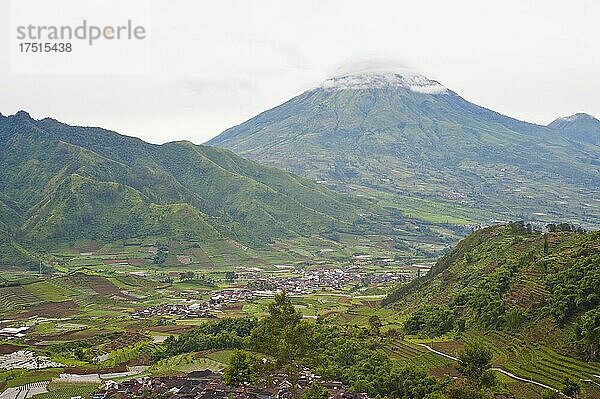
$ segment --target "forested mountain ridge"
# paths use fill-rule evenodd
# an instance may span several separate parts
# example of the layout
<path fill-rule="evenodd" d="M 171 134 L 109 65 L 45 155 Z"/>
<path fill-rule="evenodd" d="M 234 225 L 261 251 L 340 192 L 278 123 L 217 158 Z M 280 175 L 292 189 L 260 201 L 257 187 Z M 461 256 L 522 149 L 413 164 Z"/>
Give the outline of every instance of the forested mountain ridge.
<path fill-rule="evenodd" d="M 335 226 L 346 225 L 355 220 L 359 207 L 367 203 L 331 191 L 323 186 L 280 170 L 240 158 L 227 150 L 195 145 L 189 142 L 173 142 L 162 145 L 156 145 L 99 128 L 70 126 L 49 118 L 34 121 L 25 111 L 11 116 L 0 116 L 0 227 L 2 231 L 2 263 L 21 260 L 22 248 L 47 248 L 58 242 L 87 238 L 107 241 L 132 237 L 155 236 L 170 236 L 196 240 L 227 237 L 248 245 L 262 245 L 280 238 L 328 231 Z"/>

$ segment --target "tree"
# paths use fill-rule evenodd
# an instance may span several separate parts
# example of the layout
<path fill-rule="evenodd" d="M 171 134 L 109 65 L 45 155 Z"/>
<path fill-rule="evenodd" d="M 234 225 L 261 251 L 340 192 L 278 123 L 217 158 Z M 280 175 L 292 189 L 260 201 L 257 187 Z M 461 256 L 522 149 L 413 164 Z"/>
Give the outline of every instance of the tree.
<path fill-rule="evenodd" d="M 467 264 L 471 264 L 473 261 L 473 255 L 469 252 L 468 252 L 464 255 L 465 261 Z"/>
<path fill-rule="evenodd" d="M 183 281 L 190 281 L 194 279 L 195 277 L 195 273 L 192 271 L 188 271 L 186 272 L 180 273 L 180 280 Z"/>
<path fill-rule="evenodd" d="M 271 355 L 275 358 L 278 366 L 283 367 L 309 363 L 314 352 L 315 340 L 314 324 L 302 320 L 302 314 L 296 310 L 286 293 L 282 292 L 275 295 L 274 302 L 269 304 L 269 313 L 252 332 L 250 341 L 254 350 Z"/>
<path fill-rule="evenodd" d="M 429 305 L 418 310 L 407 319 L 404 326 L 407 334 L 412 334 L 423 333 L 429 336 L 439 336 L 451 330 L 454 324 L 454 314 L 447 306 L 439 305 Z"/>
<path fill-rule="evenodd" d="M 300 396 L 301 399 L 328 399 L 330 396 L 330 392 L 319 383 L 315 382 Z"/>
<path fill-rule="evenodd" d="M 235 278 L 236 277 L 235 272 L 231 271 L 227 271 L 225 274 L 225 279 L 228 281 L 233 281 Z"/>
<path fill-rule="evenodd" d="M 491 387 L 495 385 L 495 376 L 491 370 L 492 364 L 493 354 L 489 348 L 482 341 L 471 341 L 466 344 L 464 350 L 460 352 L 458 356 L 459 362 L 457 369 L 465 376 L 468 382 L 478 389 L 487 388 Z"/>
<path fill-rule="evenodd" d="M 154 257 L 154 263 L 158 265 L 162 265 L 166 260 L 169 252 L 168 249 L 165 248 L 161 246 L 159 246 L 156 253 Z"/>
<path fill-rule="evenodd" d="M 449 399 L 485 399 L 486 397 L 480 390 L 470 384 L 465 384 L 464 381 L 454 381 L 446 388 L 446 397 Z"/>
<path fill-rule="evenodd" d="M 242 350 L 236 350 L 230 355 L 229 364 L 225 369 L 223 376 L 224 383 L 231 387 L 245 386 L 256 382 L 259 378 L 259 360 L 246 351 Z"/>
<path fill-rule="evenodd" d="M 388 379 L 386 378 L 385 384 L 389 393 L 389 397 L 412 399 L 426 398 L 430 394 L 439 390 L 439 385 L 435 378 L 428 376 L 424 369 L 418 368 L 411 366 L 403 367 L 395 365 L 390 368 Z"/>
<path fill-rule="evenodd" d="M 586 359 L 594 361 L 600 359 L 600 309 L 593 309 L 583 314 L 575 326 L 575 331 L 582 351 Z"/>
<path fill-rule="evenodd" d="M 562 393 L 567 396 L 572 398 L 576 398 L 579 394 L 581 389 L 581 387 L 578 381 L 570 377 L 566 377 L 563 382 L 564 386 L 562 390 Z"/>
<path fill-rule="evenodd" d="M 382 323 L 378 315 L 373 315 L 369 317 L 368 321 L 369 325 L 371 328 L 373 330 L 378 334 L 382 325 Z"/>
<path fill-rule="evenodd" d="M 76 347 L 73 352 L 74 356 L 77 360 L 84 360 L 85 358 L 85 353 L 83 348 L 81 347 Z"/>
<path fill-rule="evenodd" d="M 548 389 L 542 392 L 542 399 L 560 399 L 561 397 L 560 393 L 557 393 L 559 392 L 552 390 Z"/>

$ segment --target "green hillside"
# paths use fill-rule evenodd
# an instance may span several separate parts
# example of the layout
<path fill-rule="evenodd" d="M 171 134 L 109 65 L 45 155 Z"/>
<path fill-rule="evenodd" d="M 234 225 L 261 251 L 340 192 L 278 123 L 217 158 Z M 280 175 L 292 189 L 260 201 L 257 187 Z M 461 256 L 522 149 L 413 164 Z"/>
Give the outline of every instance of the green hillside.
<path fill-rule="evenodd" d="M 384 300 L 384 304 L 404 316 L 406 333 L 439 342 L 439 347 L 455 351 L 465 340 L 482 338 L 492 344 L 497 365 L 517 374 L 558 387 L 566 375 L 581 379 L 593 378 L 600 369 L 600 232 L 582 232 L 568 231 L 567 225 L 562 225 L 545 234 L 533 232 L 521 223 L 512 223 L 504 226 L 485 228 L 475 232 L 460 242 L 452 252 L 441 258 L 427 275 L 400 286 Z"/>
<path fill-rule="evenodd" d="M 23 263 L 23 248 L 45 249 L 80 239 L 91 239 L 105 242 L 134 237 L 164 237 L 200 241 L 229 238 L 246 245 L 261 246 L 279 239 L 316 234 L 351 225 L 357 218 L 359 210 L 370 208 L 367 202 L 333 192 L 323 186 L 280 170 L 243 159 L 226 150 L 180 142 L 155 145 L 102 129 L 70 126 L 51 119 L 35 120 L 22 110 L 14 116 L 0 117 L 0 193 L 1 263 Z"/>
<path fill-rule="evenodd" d="M 323 84 L 220 134 L 207 144 L 230 149 L 240 155 L 302 175 L 324 181 L 341 191 L 362 192 L 386 202 L 391 196 L 404 214 L 420 215 L 426 220 L 436 220 L 435 215 L 424 214 L 431 204 L 439 209 L 440 219 L 458 220 L 456 210 L 465 210 L 470 222 L 486 222 L 491 218 L 548 222 L 567 220 L 590 227 L 600 226 L 600 204 L 597 199 L 600 182 L 600 148 L 596 139 L 597 131 L 574 134 L 582 126 L 570 124 L 569 131 L 556 125 L 546 127 L 519 121 L 473 104 L 438 83 L 424 77 L 382 73 L 343 76 L 328 80 Z M 409 204 L 418 200 L 422 205 L 416 210 Z"/>

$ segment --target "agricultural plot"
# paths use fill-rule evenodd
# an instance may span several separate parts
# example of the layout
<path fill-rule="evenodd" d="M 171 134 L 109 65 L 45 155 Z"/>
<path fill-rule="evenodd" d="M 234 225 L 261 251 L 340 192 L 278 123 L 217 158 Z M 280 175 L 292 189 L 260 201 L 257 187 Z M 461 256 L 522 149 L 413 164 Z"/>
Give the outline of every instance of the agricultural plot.
<path fill-rule="evenodd" d="M 160 361 L 154 364 L 148 371 L 153 375 L 172 375 L 185 374 L 192 371 L 208 369 L 215 371 L 222 370 L 225 366 L 225 364 L 219 362 L 205 357 L 200 357 L 197 354 L 192 353 L 188 354 L 178 355 Z"/>
<path fill-rule="evenodd" d="M 105 360 L 100 363 L 100 367 L 106 368 L 110 368 L 129 363 L 134 360 L 142 360 L 144 357 L 149 358 L 155 349 L 155 345 L 147 342 L 140 342 L 134 345 L 116 349 L 110 352 Z"/>
<path fill-rule="evenodd" d="M 384 351 L 390 358 L 395 359 L 401 363 L 418 367 L 423 368 L 428 371 L 440 368 L 453 363 L 452 360 L 428 351 L 424 348 L 412 342 L 396 339 L 384 347 Z"/>
<path fill-rule="evenodd" d="M 60 283 L 56 278 L 55 280 L 49 280 L 32 283 L 23 286 L 24 289 L 44 302 L 61 302 L 78 294 L 73 290 Z"/>
<path fill-rule="evenodd" d="M 514 357 L 510 360 L 502 365 L 504 367 L 515 374 L 539 381 L 551 386 L 558 388 L 562 386 L 565 376 L 568 376 L 577 380 L 584 379 L 588 380 L 593 379 L 595 375 L 600 375 L 600 364 L 591 362 L 586 362 L 557 354 L 549 348 L 543 347 L 538 349 L 530 348 L 526 348 L 513 352 Z"/>
<path fill-rule="evenodd" d="M 48 381 L 37 382 L 29 383 L 25 385 L 6 389 L 4 392 L 0 393 L 0 399 L 19 399 L 28 398 L 42 394 L 47 392 Z"/>
<path fill-rule="evenodd" d="M 21 286 L 15 286 L 13 287 L 0 287 L 0 308 L 5 309 L 12 309 L 18 307 L 32 305 L 42 302 L 41 300 L 26 290 Z"/>
<path fill-rule="evenodd" d="M 36 399 L 62 399 L 80 396 L 84 398 L 89 396 L 91 392 L 95 391 L 99 387 L 95 384 L 59 384 L 51 383 L 48 387 L 48 392 L 35 396 Z"/>
<path fill-rule="evenodd" d="M 0 391 L 5 388 L 17 387 L 39 382 L 48 381 L 58 376 L 62 369 L 49 369 L 37 370 L 15 369 L 16 370 L 0 371 Z"/>
<path fill-rule="evenodd" d="M 34 352 L 26 350 L 21 350 L 8 354 L 0 355 L 0 369 L 10 370 L 15 369 L 28 369 L 33 370 L 33 369 L 56 368 L 61 367 L 64 365 L 53 361 L 49 358 L 45 356 L 39 356 Z"/>
<path fill-rule="evenodd" d="M 221 351 L 216 351 L 209 353 L 204 356 L 209 359 L 210 359 L 222 364 L 227 364 L 229 363 L 229 359 L 231 355 L 234 351 L 232 350 L 219 350 Z"/>
<path fill-rule="evenodd" d="M 600 363 L 590 362 L 559 354 L 547 346 L 526 344 L 518 339 L 505 333 L 493 332 L 482 337 L 491 344 L 494 351 L 495 364 L 517 375 L 525 378 L 532 379 L 557 388 L 561 387 L 566 376 L 579 380 L 595 379 L 594 375 L 600 375 Z"/>
<path fill-rule="evenodd" d="M 496 374 L 499 384 L 504 385 L 509 392 L 519 398 L 528 399 L 539 399 L 542 395 L 544 389 L 540 387 L 533 384 L 529 384 L 525 382 L 518 381 L 499 373 Z M 589 396 L 590 398 L 594 398 L 594 396 Z"/>

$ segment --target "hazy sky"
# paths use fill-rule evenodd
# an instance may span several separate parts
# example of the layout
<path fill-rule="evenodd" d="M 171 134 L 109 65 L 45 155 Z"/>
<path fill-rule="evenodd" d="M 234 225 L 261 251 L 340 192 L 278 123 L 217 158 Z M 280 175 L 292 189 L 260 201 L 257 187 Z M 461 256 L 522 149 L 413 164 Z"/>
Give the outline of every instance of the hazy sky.
<path fill-rule="evenodd" d="M 148 49 L 139 59 L 144 73 L 100 73 L 94 70 L 91 57 L 74 60 L 68 73 L 19 73 L 9 55 L 17 46 L 9 40 L 13 34 L 9 0 L 0 0 L 0 52 L 0 112 L 6 115 L 25 108 L 36 118 L 48 116 L 73 124 L 100 126 L 157 143 L 181 139 L 201 143 L 228 128 L 283 102 L 342 70 L 351 70 L 355 64 L 374 59 L 394 66 L 408 67 L 436 80 L 473 102 L 520 119 L 545 124 L 560 116 L 583 111 L 600 117 L 600 1 L 503 0 L 499 1 L 413 1 L 283 0 L 151 1 L 151 7 L 139 15 L 129 10 L 119 15 L 146 24 Z M 78 0 L 73 9 L 63 0 L 59 13 L 69 9 L 71 21 L 116 15 L 106 2 Z M 42 13 L 35 18 L 49 24 L 55 23 L 56 16 Z M 35 67 L 44 70 L 44 58 L 31 59 Z M 23 4 L 33 5 L 44 0 L 17 0 Z M 118 68 L 121 61 L 117 55 L 108 59 Z M 80 67 L 81 60 L 89 60 L 89 67 Z M 127 0 L 112 3 L 115 8 Z M 81 52 L 69 57 L 84 57 Z"/>

